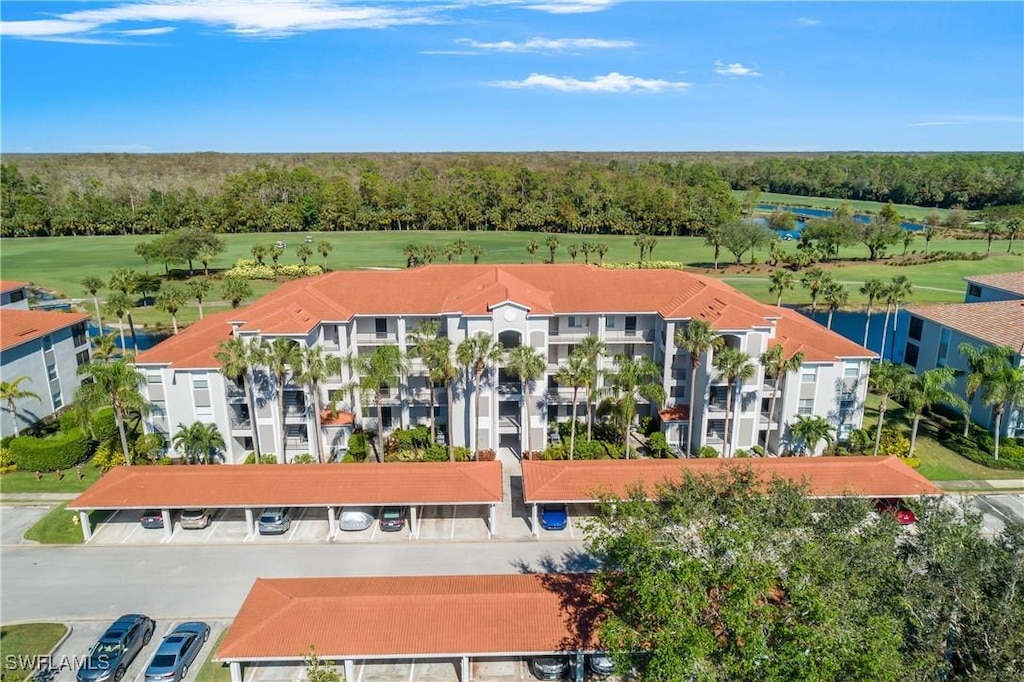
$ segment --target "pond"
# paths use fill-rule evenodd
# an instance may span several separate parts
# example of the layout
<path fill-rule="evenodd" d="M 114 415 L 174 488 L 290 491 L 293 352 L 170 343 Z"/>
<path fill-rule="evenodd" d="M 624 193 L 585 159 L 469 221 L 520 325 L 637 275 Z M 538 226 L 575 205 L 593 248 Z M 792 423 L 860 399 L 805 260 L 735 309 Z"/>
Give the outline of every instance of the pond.
<path fill-rule="evenodd" d="M 125 339 L 128 350 L 142 351 L 147 350 L 153 347 L 170 336 L 170 332 L 143 331 L 136 328 L 135 339 L 135 345 L 133 348 L 132 336 L 129 330 L 125 328 Z M 121 343 L 120 334 L 118 328 L 105 325 L 102 332 L 94 322 L 89 324 L 88 333 L 90 337 L 98 336 L 101 334 L 114 334 L 117 347 L 121 349 Z"/>
<path fill-rule="evenodd" d="M 783 206 L 770 204 L 758 204 L 758 211 L 769 212 L 779 209 L 792 213 L 797 217 L 796 229 L 789 231 L 780 231 L 779 233 L 783 238 L 798 239 L 805 227 L 807 219 L 824 218 L 833 216 L 833 211 L 822 209 Z M 865 224 L 871 222 L 872 216 L 865 214 L 855 213 L 852 218 L 856 222 Z M 901 228 L 910 231 L 917 231 L 924 229 L 922 225 L 909 222 L 901 222 Z M 756 223 L 767 224 L 766 218 L 755 218 Z"/>

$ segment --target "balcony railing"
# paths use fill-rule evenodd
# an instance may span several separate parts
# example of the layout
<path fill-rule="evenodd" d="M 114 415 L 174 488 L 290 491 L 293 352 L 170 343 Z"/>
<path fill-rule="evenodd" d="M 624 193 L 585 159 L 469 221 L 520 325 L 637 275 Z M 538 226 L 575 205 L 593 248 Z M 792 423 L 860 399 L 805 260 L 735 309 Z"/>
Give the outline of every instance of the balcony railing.
<path fill-rule="evenodd" d="M 518 382 L 505 382 L 497 384 L 497 389 L 498 393 L 508 395 L 521 394 L 522 390 L 522 385 Z"/>
<path fill-rule="evenodd" d="M 356 340 L 358 344 L 374 344 L 397 343 L 398 341 L 397 333 L 388 332 L 382 333 L 372 332 L 370 333 L 356 333 Z"/>
<path fill-rule="evenodd" d="M 724 413 L 726 410 L 726 403 L 723 399 L 722 401 L 712 401 L 708 403 L 708 412 L 720 412 Z"/>
<path fill-rule="evenodd" d="M 247 429 L 251 428 L 251 420 L 247 418 L 235 417 L 230 417 L 229 421 L 230 425 L 233 430 Z"/>
<path fill-rule="evenodd" d="M 607 329 L 604 335 L 605 340 L 609 342 L 642 343 L 654 342 L 654 330 L 641 330 Z"/>
<path fill-rule="evenodd" d="M 230 386 L 230 384 L 226 392 L 226 396 L 228 403 L 236 404 L 245 402 L 246 400 L 244 391 L 240 388 Z"/>
<path fill-rule="evenodd" d="M 499 428 L 511 428 L 518 429 L 520 426 L 520 422 L 517 417 L 507 416 L 500 416 L 498 422 Z"/>

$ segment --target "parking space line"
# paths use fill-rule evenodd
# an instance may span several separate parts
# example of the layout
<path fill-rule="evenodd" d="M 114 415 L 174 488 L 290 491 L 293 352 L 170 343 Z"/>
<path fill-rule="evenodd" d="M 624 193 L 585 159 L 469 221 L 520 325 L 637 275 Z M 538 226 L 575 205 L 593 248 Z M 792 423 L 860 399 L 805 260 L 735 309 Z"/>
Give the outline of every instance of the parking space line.
<path fill-rule="evenodd" d="M 371 525 L 371 541 L 375 540 L 379 525 L 375 519 Z"/>
<path fill-rule="evenodd" d="M 291 542 L 295 535 L 299 527 L 301 521 L 303 520 L 307 510 L 307 508 L 301 508 L 297 517 L 293 521 L 293 525 L 287 539 L 287 542 Z"/>
<path fill-rule="evenodd" d="M 218 517 L 222 517 L 226 515 L 228 510 L 224 509 L 219 510 L 214 510 L 214 511 L 210 518 L 210 525 L 209 529 L 202 539 L 202 543 L 207 543 L 212 536 L 215 530 L 215 523 Z"/>
<path fill-rule="evenodd" d="M 571 514 L 569 514 L 567 508 L 567 524 L 571 538 L 575 538 L 573 527 L 572 518 Z"/>
<path fill-rule="evenodd" d="M 409 668 L 409 682 L 413 682 L 415 674 L 415 667 L 416 663 L 414 659 L 410 661 Z"/>
<path fill-rule="evenodd" d="M 121 544 L 125 543 L 131 538 L 134 533 L 138 531 L 141 526 L 141 522 L 136 522 L 126 536 L 122 539 Z"/>

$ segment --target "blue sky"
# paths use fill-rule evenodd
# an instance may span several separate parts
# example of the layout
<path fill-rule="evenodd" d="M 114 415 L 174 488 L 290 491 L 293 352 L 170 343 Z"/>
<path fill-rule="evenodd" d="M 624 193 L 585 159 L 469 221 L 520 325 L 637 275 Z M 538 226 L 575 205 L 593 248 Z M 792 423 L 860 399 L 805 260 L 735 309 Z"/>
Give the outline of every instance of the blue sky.
<path fill-rule="evenodd" d="M 3 152 L 221 152 L 611 150 L 625 151 L 1024 150 L 1024 3 L 639 2 L 607 0 L 437 0 L 402 2 L 351 0 L 176 0 L 51 2 L 6 0 L 0 7 L 0 118 Z"/>

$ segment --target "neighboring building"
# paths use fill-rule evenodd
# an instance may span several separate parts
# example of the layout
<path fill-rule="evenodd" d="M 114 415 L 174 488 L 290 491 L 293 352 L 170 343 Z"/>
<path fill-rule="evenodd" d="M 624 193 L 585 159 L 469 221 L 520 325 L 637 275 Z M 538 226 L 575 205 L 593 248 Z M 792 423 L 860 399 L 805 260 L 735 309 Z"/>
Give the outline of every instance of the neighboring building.
<path fill-rule="evenodd" d="M 26 282 L 0 280 L 0 308 L 6 308 L 27 310 L 29 308 L 26 288 L 29 284 Z"/>
<path fill-rule="evenodd" d="M 724 337 L 726 345 L 748 352 L 757 370 L 755 378 L 738 388 L 732 425 L 735 450 L 759 444 L 776 452 L 789 446 L 785 425 L 798 414 L 825 416 L 842 437 L 861 425 L 870 359 L 874 354 L 794 312 L 761 304 L 716 279 L 673 270 L 618 270 L 568 265 L 430 266 L 398 271 L 347 271 L 288 283 L 245 309 L 212 315 L 136 358 L 148 378 L 147 395 L 153 407 L 146 428 L 168 435 L 174 427 L 198 420 L 216 424 L 228 443 L 227 461 L 241 462 L 258 438 L 263 452 L 277 453 L 284 437 L 286 461 L 298 454 L 316 451 L 310 443 L 314 427 L 307 387 L 290 384 L 285 387 L 285 431 L 282 435 L 272 377 L 254 372 L 257 400 L 255 433 L 239 386 L 223 377 L 213 356 L 219 343 L 234 334 L 249 341 L 284 336 L 304 346 L 316 344 L 339 356 L 370 354 L 383 343 L 407 349 L 407 335 L 421 323 L 436 318 L 453 345 L 485 331 L 508 348 L 527 343 L 548 358 L 548 373 L 530 389 L 531 439 L 535 450 L 546 445 L 549 423 L 570 418 L 572 391 L 553 380 L 558 367 L 587 335 L 594 334 L 608 345 L 608 356 L 600 361 L 600 370 L 613 370 L 615 354 L 650 357 L 661 368 L 667 406 L 665 429 L 670 441 L 685 447 L 689 391 L 696 389 L 697 444 L 723 448 L 725 386 L 715 378 L 708 356 L 698 369 L 696 387 L 688 386 L 689 355 L 674 346 L 675 331 L 692 319 L 705 319 Z M 505 449 L 519 455 L 526 447 L 525 410 L 519 382 L 499 366 L 482 388 L 479 424 L 471 440 L 472 386 L 459 381 L 453 397 L 454 414 L 447 414 L 447 386 L 434 389 L 438 424 L 452 422 L 455 445 L 476 444 L 476 449 Z M 430 397 L 423 364 L 414 358 L 407 379 L 384 395 L 383 425 L 385 431 L 430 420 Z M 375 430 L 376 415 L 369 394 L 351 406 L 347 387 L 356 379 L 348 368 L 324 387 L 323 405 L 332 400 L 341 411 L 355 414 L 324 425 L 334 456 L 345 451 L 354 423 Z M 756 358 L 773 343 L 782 343 L 788 354 L 801 350 L 806 356 L 803 370 L 786 378 L 772 421 L 767 414 L 771 388 Z M 655 406 L 640 404 L 638 415 L 656 415 Z"/>
<path fill-rule="evenodd" d="M 32 397 L 15 401 L 17 423 L 5 405 L 0 406 L 0 435 L 10 435 L 52 414 L 72 400 L 81 382 L 77 369 L 89 361 L 89 344 L 85 328 L 90 316 L 86 314 L 25 310 L 6 306 L 0 308 L 0 375 L 3 381 L 12 381 L 22 376 L 30 378 L 21 384 L 21 389 L 39 395 L 39 401 Z"/>
<path fill-rule="evenodd" d="M 1024 272 L 965 277 L 968 283 L 965 303 L 907 307 L 910 318 L 903 361 L 921 372 L 937 367 L 950 366 L 958 371 L 956 390 L 965 397 L 967 363 L 958 350 L 961 343 L 1005 346 L 1015 351 L 1011 361 L 1016 366 L 1024 366 Z M 1008 409 L 1001 422 L 1002 436 L 1024 437 L 1024 416 L 1020 410 Z M 971 405 L 971 418 L 986 428 L 992 428 L 994 416 L 991 407 L 984 405 L 983 396 L 979 391 Z"/>

